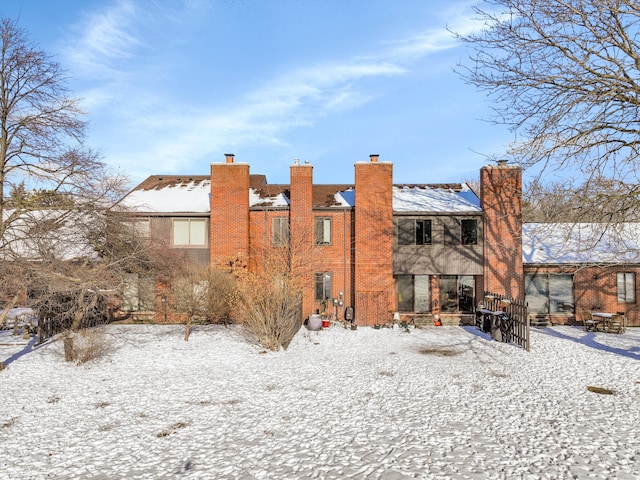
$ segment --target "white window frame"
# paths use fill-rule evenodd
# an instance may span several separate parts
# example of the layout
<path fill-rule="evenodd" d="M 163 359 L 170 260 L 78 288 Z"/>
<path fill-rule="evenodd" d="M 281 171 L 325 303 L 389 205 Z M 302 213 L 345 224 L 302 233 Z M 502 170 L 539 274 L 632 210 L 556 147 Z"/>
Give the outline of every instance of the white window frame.
<path fill-rule="evenodd" d="M 324 216 L 319 216 L 315 218 L 314 237 L 315 245 L 331 245 L 332 241 L 332 218 Z"/>
<path fill-rule="evenodd" d="M 206 247 L 208 238 L 207 219 L 203 218 L 174 218 L 172 221 L 171 241 L 173 246 L 182 248 L 189 247 Z M 178 232 L 177 229 L 179 225 L 183 226 L 186 230 Z"/>
<path fill-rule="evenodd" d="M 617 298 L 618 302 L 623 303 L 635 303 L 635 272 L 617 272 Z"/>
<path fill-rule="evenodd" d="M 324 301 L 332 298 L 333 278 L 333 273 L 328 271 L 324 272 L 315 272 L 315 284 L 314 288 L 315 292 L 314 295 L 316 301 Z"/>
<path fill-rule="evenodd" d="M 272 242 L 273 246 L 289 246 L 289 217 L 280 216 L 278 217 L 273 217 L 272 224 Z"/>

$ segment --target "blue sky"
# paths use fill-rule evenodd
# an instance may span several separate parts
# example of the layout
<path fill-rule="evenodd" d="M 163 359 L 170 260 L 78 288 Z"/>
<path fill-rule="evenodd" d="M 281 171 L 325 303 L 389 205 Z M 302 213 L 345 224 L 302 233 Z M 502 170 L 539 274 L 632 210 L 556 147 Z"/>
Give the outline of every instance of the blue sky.
<path fill-rule="evenodd" d="M 224 161 L 224 153 L 234 153 L 238 162 L 250 163 L 252 173 L 265 173 L 270 183 L 289 183 L 289 167 L 295 158 L 313 163 L 315 183 L 353 183 L 353 164 L 379 153 L 381 161 L 393 161 L 395 183 L 440 183 L 476 179 L 480 167 L 488 162 L 484 155 L 501 154 L 514 136 L 504 127 L 489 124 L 490 104 L 485 94 L 464 83 L 452 69 L 469 54 L 444 28 L 467 32 L 473 25 L 470 0 L 1 0 L 0 15 L 19 19 L 19 24 L 42 49 L 53 55 L 70 76 L 69 86 L 81 101 L 90 121 L 89 144 L 102 152 L 105 162 L 124 171 L 135 184 L 152 174 L 208 174 L 210 163 Z"/>

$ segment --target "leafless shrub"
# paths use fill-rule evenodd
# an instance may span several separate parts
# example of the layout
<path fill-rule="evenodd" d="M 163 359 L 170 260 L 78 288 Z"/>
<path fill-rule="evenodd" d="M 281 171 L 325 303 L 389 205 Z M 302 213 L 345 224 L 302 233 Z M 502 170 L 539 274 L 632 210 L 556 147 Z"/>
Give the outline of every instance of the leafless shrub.
<path fill-rule="evenodd" d="M 303 321 L 301 309 L 302 301 L 302 280 L 298 274 L 297 263 L 302 261 L 302 257 L 292 255 L 292 249 L 280 248 L 264 252 L 263 260 L 263 268 L 256 272 L 245 272 L 238 280 L 238 310 L 245 328 L 256 340 L 265 349 L 276 351 L 282 348 L 286 349 L 291 341 L 302 325 Z"/>
<path fill-rule="evenodd" d="M 172 288 L 176 312 L 185 315 L 185 333 L 184 340 L 189 341 L 192 322 L 204 322 L 208 316 L 208 300 L 209 296 L 207 282 L 208 268 L 196 263 L 191 263 L 180 276 L 174 279 Z"/>
<path fill-rule="evenodd" d="M 209 317 L 212 323 L 221 323 L 226 325 L 233 322 L 232 311 L 237 298 L 236 289 L 236 279 L 231 273 L 215 268 L 211 268 L 208 273 L 208 311 Z"/>
<path fill-rule="evenodd" d="M 292 283 L 292 279 L 287 274 L 279 275 L 270 272 L 259 274 L 249 274 L 241 286 L 240 306 L 245 328 L 256 337 L 258 343 L 266 349 L 276 351 L 282 347 L 286 349 L 294 336 L 300 328 L 303 321 L 300 308 L 302 298 L 301 291 Z"/>
<path fill-rule="evenodd" d="M 110 349 L 110 344 L 108 338 L 101 329 L 92 328 L 94 329 L 85 329 L 81 330 L 74 335 L 73 348 L 73 360 L 79 365 L 102 358 Z"/>

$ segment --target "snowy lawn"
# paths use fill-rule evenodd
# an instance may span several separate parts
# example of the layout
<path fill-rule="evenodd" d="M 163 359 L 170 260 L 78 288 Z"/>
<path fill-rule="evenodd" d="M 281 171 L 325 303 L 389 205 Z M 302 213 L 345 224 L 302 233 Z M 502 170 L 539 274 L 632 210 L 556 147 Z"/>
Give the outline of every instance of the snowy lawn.
<path fill-rule="evenodd" d="M 531 352 L 493 341 L 474 328 L 434 327 L 410 331 L 363 328 L 353 331 L 334 326 L 318 333 L 301 330 L 286 352 L 270 353 L 246 342 L 239 327 L 197 326 L 186 343 L 180 326 L 107 326 L 104 330 L 111 348 L 101 359 L 78 366 L 64 363 L 61 340 L 36 347 L 0 346 L 0 359 L 13 358 L 0 374 L 0 479 L 217 479 L 399 479 L 404 478 L 499 479 L 640 478 L 640 331 L 632 330 L 623 335 L 585 332 L 572 326 L 533 330 Z M 609 389 L 615 394 L 607 395 L 587 391 L 588 385 Z M 0 345 L 12 342 L 11 332 L 0 332 Z"/>

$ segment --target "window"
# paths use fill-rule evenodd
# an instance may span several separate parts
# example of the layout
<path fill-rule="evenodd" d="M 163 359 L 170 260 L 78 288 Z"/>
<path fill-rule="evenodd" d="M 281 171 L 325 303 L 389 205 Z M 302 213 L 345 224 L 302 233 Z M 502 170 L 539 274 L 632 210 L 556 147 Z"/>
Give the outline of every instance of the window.
<path fill-rule="evenodd" d="M 478 223 L 477 219 L 464 219 L 460 220 L 452 218 L 444 224 L 444 236 L 446 245 L 477 245 L 478 241 Z"/>
<path fill-rule="evenodd" d="M 277 217 L 273 219 L 273 246 L 285 246 L 289 244 L 289 222 L 288 217 Z"/>
<path fill-rule="evenodd" d="M 403 312 L 425 313 L 430 311 L 430 279 L 429 275 L 397 275 L 397 282 L 398 304 L 398 311 Z"/>
<path fill-rule="evenodd" d="M 140 277 L 136 274 L 128 274 L 124 276 L 123 288 L 122 309 L 129 312 L 134 311 L 153 311 L 155 308 L 154 304 L 155 294 L 155 283 L 154 278 Z"/>
<path fill-rule="evenodd" d="M 315 217 L 315 245 L 331 245 L 331 217 Z"/>
<path fill-rule="evenodd" d="M 432 242 L 431 227 L 431 220 L 421 219 L 413 219 L 401 218 L 398 222 L 398 245 L 430 245 Z"/>
<path fill-rule="evenodd" d="M 315 274 L 315 301 L 323 301 L 332 298 L 332 272 L 319 272 Z"/>
<path fill-rule="evenodd" d="M 173 246 L 206 246 L 207 244 L 206 219 L 173 219 L 173 233 L 172 242 Z"/>
<path fill-rule="evenodd" d="M 525 277 L 525 296 L 530 313 L 549 314 L 560 313 L 572 313 L 574 310 L 573 287 L 573 275 L 569 274 L 527 274 Z"/>
<path fill-rule="evenodd" d="M 635 273 L 625 273 L 621 272 L 617 274 L 617 292 L 618 302 L 631 303 L 635 302 Z"/>
<path fill-rule="evenodd" d="M 150 223 L 149 219 L 132 219 L 126 221 L 125 226 L 127 233 L 130 233 L 133 238 L 149 238 L 150 234 Z"/>
<path fill-rule="evenodd" d="M 475 296 L 474 287 L 475 281 L 473 276 L 462 275 L 460 276 L 442 275 L 440 279 L 440 297 L 441 311 L 446 312 L 472 312 L 474 307 L 474 300 Z"/>
<path fill-rule="evenodd" d="M 477 221 L 476 219 L 463 219 L 461 222 L 461 243 L 464 245 L 476 245 L 478 240 Z"/>

